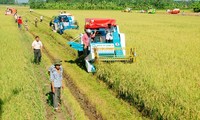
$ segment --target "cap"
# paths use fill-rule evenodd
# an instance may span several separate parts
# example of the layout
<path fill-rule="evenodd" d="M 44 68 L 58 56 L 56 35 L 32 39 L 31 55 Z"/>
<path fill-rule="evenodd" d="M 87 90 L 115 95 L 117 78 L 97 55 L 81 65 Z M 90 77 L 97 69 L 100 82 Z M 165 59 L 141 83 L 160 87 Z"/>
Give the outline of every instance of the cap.
<path fill-rule="evenodd" d="M 88 33 L 89 33 L 93 32 L 89 29 L 86 29 L 87 34 Z"/>
<path fill-rule="evenodd" d="M 61 65 L 61 62 L 63 62 L 59 59 L 55 59 L 54 61 L 54 65 Z"/>

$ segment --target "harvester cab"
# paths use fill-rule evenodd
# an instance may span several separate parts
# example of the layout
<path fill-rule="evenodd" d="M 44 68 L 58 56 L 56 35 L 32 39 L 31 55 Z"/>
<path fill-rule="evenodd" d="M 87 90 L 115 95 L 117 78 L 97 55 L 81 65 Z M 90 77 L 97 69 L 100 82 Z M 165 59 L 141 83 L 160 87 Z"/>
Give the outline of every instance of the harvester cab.
<path fill-rule="evenodd" d="M 95 72 L 96 70 L 95 66 L 94 65 L 95 62 L 104 61 L 116 62 L 117 61 L 124 62 L 122 61 L 130 62 L 134 62 L 136 57 L 136 52 L 135 48 L 131 48 L 129 49 L 130 51 L 127 50 L 125 43 L 125 37 L 124 33 L 120 33 L 118 25 L 116 24 L 116 20 L 114 19 L 86 18 L 85 21 L 85 30 L 90 30 L 94 33 L 95 32 L 96 33 L 94 38 L 90 38 L 89 53 L 87 56 L 84 56 L 85 64 L 86 68 L 88 72 Z M 83 42 L 82 38 L 83 34 L 80 34 L 77 38 L 72 41 L 68 42 L 70 46 L 78 51 L 79 57 L 83 52 Z"/>
<path fill-rule="evenodd" d="M 55 30 L 56 31 L 61 34 L 64 34 L 62 33 L 66 30 L 74 29 L 78 29 L 79 28 L 78 23 L 74 18 L 75 17 L 71 14 L 69 13 L 60 13 L 60 15 L 54 18 L 54 22 Z"/>

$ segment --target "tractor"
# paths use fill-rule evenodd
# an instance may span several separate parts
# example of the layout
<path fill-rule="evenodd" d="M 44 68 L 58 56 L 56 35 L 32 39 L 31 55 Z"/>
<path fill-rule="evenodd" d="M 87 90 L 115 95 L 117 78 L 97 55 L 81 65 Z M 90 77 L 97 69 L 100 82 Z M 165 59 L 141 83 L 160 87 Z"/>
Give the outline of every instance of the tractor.
<path fill-rule="evenodd" d="M 73 14 L 67 13 L 60 13 L 59 16 L 55 17 L 54 20 L 54 30 L 61 34 L 63 34 L 65 30 L 76 29 L 78 29 L 79 28 L 78 23 L 74 18 L 75 17 L 71 15 Z"/>
<path fill-rule="evenodd" d="M 87 31 L 89 30 L 94 33 L 94 32 L 98 32 L 93 39 L 91 37 L 90 39 L 90 43 L 88 48 L 89 52 L 86 56 L 83 57 L 87 71 L 88 72 L 92 72 L 92 73 L 96 72 L 96 67 L 95 69 L 94 63 L 97 63 L 101 61 L 106 62 L 117 62 L 115 61 L 123 62 L 127 62 L 131 63 L 136 61 L 136 49 L 134 48 L 127 49 L 126 47 L 125 40 L 125 34 L 120 32 L 119 27 L 116 23 L 116 19 L 98 18 L 86 18 L 85 20 L 85 24 L 84 28 L 86 32 Z M 73 48 L 78 51 L 78 53 L 79 57 L 84 55 L 83 54 L 83 40 L 82 38 L 83 34 L 80 34 L 78 37 L 68 42 L 69 45 Z M 109 33 L 112 37 L 112 41 L 108 42 L 107 39 L 108 30 L 113 31 Z"/>

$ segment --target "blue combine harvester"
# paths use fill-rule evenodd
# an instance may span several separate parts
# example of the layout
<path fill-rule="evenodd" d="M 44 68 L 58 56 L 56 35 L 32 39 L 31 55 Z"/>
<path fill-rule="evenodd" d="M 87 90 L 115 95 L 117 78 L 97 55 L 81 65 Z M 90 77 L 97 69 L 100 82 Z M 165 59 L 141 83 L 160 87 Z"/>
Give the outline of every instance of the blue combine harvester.
<path fill-rule="evenodd" d="M 125 44 L 125 35 L 122 33 L 120 33 L 119 28 L 116 23 L 115 19 L 107 19 L 91 18 L 87 18 L 85 21 L 85 31 L 90 31 L 94 33 L 96 33 L 95 37 L 90 39 L 89 50 L 89 54 L 86 56 L 84 56 L 85 64 L 86 68 L 88 72 L 95 72 L 96 70 L 94 64 L 94 62 L 99 61 L 109 61 L 113 62 L 118 61 L 123 62 L 121 61 L 131 62 L 131 63 L 135 61 L 136 59 L 136 49 L 131 47 L 128 51 Z M 72 41 L 68 42 L 70 46 L 78 51 L 78 55 L 81 56 L 83 52 L 83 42 L 82 38 L 83 34 L 80 34 L 77 38 Z M 110 34 L 110 36 L 107 35 Z"/>
<path fill-rule="evenodd" d="M 55 31 L 56 31 L 61 34 L 63 34 L 64 30 L 77 29 L 79 28 L 78 23 L 74 18 L 74 16 L 73 16 L 69 13 L 61 13 L 60 15 L 54 18 L 54 23 Z"/>

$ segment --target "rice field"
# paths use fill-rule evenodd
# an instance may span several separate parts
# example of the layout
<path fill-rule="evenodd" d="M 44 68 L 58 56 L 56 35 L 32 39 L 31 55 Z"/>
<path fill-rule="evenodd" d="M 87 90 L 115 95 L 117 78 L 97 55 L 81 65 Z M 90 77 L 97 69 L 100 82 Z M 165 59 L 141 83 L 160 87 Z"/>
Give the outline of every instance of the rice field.
<path fill-rule="evenodd" d="M 199 90 L 200 84 L 200 46 L 200 16 L 169 15 L 162 12 L 156 14 L 142 14 L 134 12 L 132 13 L 125 13 L 118 11 L 88 11 L 72 10 L 67 12 L 73 14 L 78 21 L 80 26 L 79 30 L 73 33 L 73 35 L 83 32 L 84 18 L 115 18 L 120 28 L 120 31 L 126 35 L 126 47 L 137 47 L 137 63 L 131 64 L 116 63 L 108 64 L 102 64 L 98 65 L 98 76 L 106 82 L 123 97 L 127 99 L 145 115 L 152 117 L 150 118 L 165 119 L 200 119 L 200 94 Z M 36 10 L 36 12 L 50 17 L 58 14 L 59 10 Z"/>
<path fill-rule="evenodd" d="M 4 66 L 16 64 L 14 65 L 19 66 L 23 63 L 23 66 L 29 66 L 29 69 L 24 72 L 22 66 L 20 70 L 13 66 L 13 73 L 2 74 L 0 81 L 2 86 L 8 90 L 8 93 L 5 92 L 2 94 L 0 110 L 1 110 L 0 119 L 6 120 L 19 119 L 34 119 L 39 120 L 48 119 L 71 119 L 84 120 L 94 118 L 114 120 L 117 118 L 122 120 L 127 119 L 146 119 L 142 117 L 136 109 L 130 106 L 125 102 L 117 98 L 108 90 L 106 86 L 96 81 L 96 78 L 87 73 L 83 70 L 79 68 L 76 64 L 72 64 L 64 61 L 65 60 L 70 60 L 74 58 L 69 52 L 67 48 L 71 48 L 65 44 L 67 43 L 64 38 L 58 34 L 54 33 L 49 29 L 47 29 L 48 23 L 45 19 L 43 23 L 39 23 L 38 28 L 35 28 L 33 19 L 35 18 L 35 14 L 31 14 L 28 12 L 28 8 L 21 7 L 17 7 L 18 13 L 24 21 L 27 17 L 28 21 L 29 31 L 25 31 L 24 26 L 21 31 L 19 31 L 16 24 L 12 16 L 7 16 L 1 15 L 1 18 L 5 19 L 5 23 L 6 27 L 2 29 L 1 33 L 6 35 L 2 35 L 2 39 L 6 39 L 7 42 L 3 41 L 1 42 L 5 44 L 5 50 L 2 51 L 1 55 L 10 54 L 7 56 L 8 62 L 4 61 L 0 64 L 6 64 L 2 67 L 4 68 L 4 72 L 10 70 L 11 66 L 7 67 Z M 61 106 L 61 113 L 57 113 L 53 111 L 53 107 L 48 105 L 46 102 L 47 96 L 44 95 L 48 92 L 49 85 L 49 79 L 47 73 L 48 67 L 52 65 L 52 58 L 48 54 L 55 58 L 59 58 L 63 60 L 63 66 L 67 72 L 78 90 L 71 89 L 67 87 L 67 81 L 69 78 L 65 76 L 64 81 L 66 81 L 66 87 L 63 91 L 62 97 L 63 103 Z M 30 47 L 32 42 L 34 39 L 34 35 L 39 35 L 45 47 L 46 53 L 43 53 L 42 62 L 39 66 L 31 63 L 33 56 L 32 51 Z M 12 94 L 12 89 L 15 87 L 7 85 L 3 86 L 7 75 L 12 76 L 10 83 L 14 85 L 18 83 L 22 85 L 17 87 L 20 89 L 20 94 L 23 90 L 23 94 L 17 99 L 22 102 L 15 103 L 14 101 L 10 104 L 6 104 L 7 99 L 3 99 L 7 95 Z M 27 87 L 31 94 L 26 93 L 22 86 L 26 85 L 30 85 L 31 88 Z M 23 76 L 26 82 L 19 82 L 21 79 L 15 79 Z M 76 96 L 73 91 L 79 92 L 79 98 L 75 97 Z M 18 61 L 11 61 L 14 59 L 10 59 L 17 57 L 15 55 L 21 56 L 17 58 Z M 23 97 L 24 94 L 28 94 L 30 98 Z M 12 36 L 10 30 L 12 29 L 13 31 Z M 88 104 L 85 107 L 81 104 Z M 77 75 L 77 71 L 81 75 L 82 76 Z M 24 77 L 23 73 L 27 73 Z M 95 116 L 91 115 L 93 114 L 98 114 Z M 16 99 L 11 98 L 11 101 Z M 16 103 L 19 106 L 15 107 Z M 6 8 L 4 5 L 2 8 Z M 40 108 L 36 107 L 40 105 Z M 24 60 L 19 62 L 19 60 Z M 35 103 L 37 105 L 35 108 Z M 18 91 L 15 93 L 18 94 Z M 16 73 L 20 72 L 20 74 Z M 26 57 L 23 59 L 21 58 Z M 34 80 L 30 79 L 33 78 Z"/>
<path fill-rule="evenodd" d="M 1 23 L 4 23 L 0 27 L 0 61 L 1 59 L 0 66 L 0 119 L 5 120 L 11 120 L 34 119 L 41 120 L 45 119 L 45 107 L 43 103 L 44 102 L 41 96 L 41 88 L 35 87 L 39 85 L 38 84 L 38 80 L 34 77 L 34 73 L 31 62 L 29 61 L 32 56 L 28 51 L 29 51 L 28 47 L 24 47 L 25 45 L 22 40 L 30 40 L 31 38 L 25 34 L 22 34 L 22 31 L 18 31 L 18 29 L 12 17 L 8 17 L 1 13 L 0 16 L 1 20 L 7 20 Z M 4 27 L 8 25 L 10 27 Z M 10 32 L 12 29 L 12 33 Z"/>
<path fill-rule="evenodd" d="M 70 10 L 69 13 L 73 14 L 79 23 L 80 29 L 76 31 L 75 30 L 68 32 L 74 37 L 80 33 L 83 33 L 84 19 L 87 18 L 115 18 L 119 27 L 121 32 L 126 34 L 126 44 L 127 48 L 136 47 L 137 51 L 137 62 L 132 64 L 116 63 L 101 63 L 96 65 L 98 69 L 96 76 L 107 84 L 111 89 L 117 93 L 118 97 L 123 99 L 138 109 L 138 111 L 148 118 L 153 119 L 165 119 L 196 120 L 200 119 L 200 94 L 199 90 L 200 86 L 200 46 L 200 16 L 173 15 L 167 14 L 160 10 L 157 14 L 141 14 L 134 11 L 131 13 L 124 13 L 120 11 L 101 10 Z M 7 39 L 3 39 L 9 34 L 9 28 L 6 33 L 2 35 L 1 47 L 10 46 L 5 50 L 9 52 L 15 51 L 10 55 L 5 54 L 6 52 L 1 52 L 0 56 L 6 56 L 1 58 L 1 68 L 9 67 L 10 66 L 5 66 L 8 61 L 14 69 L 13 70 L 14 75 L 5 76 L 7 70 L 1 69 L 0 83 L 0 88 L 3 88 L 0 99 L 0 106 L 2 101 L 9 99 L 9 94 L 19 94 L 22 88 L 25 89 L 26 87 L 19 88 L 21 82 L 14 82 L 18 79 L 26 80 L 29 75 L 30 81 L 36 80 L 30 75 L 31 71 L 22 72 L 17 69 L 18 67 L 22 69 L 28 67 L 29 63 L 25 64 L 25 66 L 21 66 L 22 63 L 27 62 L 23 55 L 27 55 L 29 54 L 22 51 L 17 51 L 13 50 L 21 47 L 19 43 L 14 42 L 10 44 L 6 43 Z M 43 109 L 44 109 L 40 99 L 37 99 L 37 109 L 33 109 L 30 116 L 27 107 L 15 107 L 18 111 L 26 109 L 25 116 L 19 116 L 19 120 L 28 115 L 30 118 L 43 119 L 45 113 L 37 113 Z M 59 14 L 59 10 L 34 10 L 34 12 L 44 15 L 44 20 L 50 21 L 46 16 L 51 17 Z M 85 87 L 89 77 L 85 73 L 81 72 L 84 78 L 80 78 L 84 89 L 87 92 L 93 95 L 89 88 L 93 85 L 96 85 L 95 81 L 91 82 L 91 86 Z M 15 111 L 15 109 L 10 108 L 1 115 L 4 119 L 11 116 L 11 115 L 20 114 L 20 112 L 9 112 L 9 110 Z M 127 107 L 123 107 L 119 112 L 123 113 L 120 119 L 134 118 L 129 112 L 124 112 Z M 55 47 L 59 48 L 58 44 L 50 43 L 51 41 L 45 40 L 46 47 Z M 8 100 L 9 102 L 3 104 L 3 109 L 8 108 L 14 105 L 14 102 Z M 75 78 L 79 78 L 73 71 L 81 71 L 75 67 L 73 69 L 69 70 Z M 114 116 L 110 115 L 106 110 L 103 111 L 106 118 L 114 119 Z M 12 90 L 2 85 L 12 83 L 14 89 Z M 25 103 L 31 102 L 29 101 L 25 101 L 20 97 L 15 99 Z M 11 56 L 17 61 L 22 61 L 17 64 L 9 57 Z M 54 55 L 61 54 L 62 51 L 54 52 Z M 66 41 L 59 40 L 67 46 Z M 97 109 L 103 109 L 102 107 L 97 105 Z M 119 102 L 112 101 L 110 107 L 111 105 Z M 118 103 L 116 107 L 120 108 L 121 107 Z M 102 94 L 106 91 L 102 91 L 98 94 Z M 105 104 L 108 104 L 104 101 L 99 101 Z M 6 79 L 13 81 L 2 81 Z M 25 85 L 31 86 L 29 82 Z M 0 33 L 4 33 L 1 28 Z M 24 74 L 24 76 L 19 76 L 19 74 Z M 34 97 L 36 96 L 31 96 L 27 95 L 27 97 Z M 42 114 L 39 116 L 34 116 L 37 114 Z M 95 99 L 90 102 L 98 101 Z M 10 91 L 8 95 L 6 90 Z M 131 115 L 126 118 L 125 115 Z M 46 35 L 41 34 L 44 38 Z M 46 37 L 46 39 L 50 39 L 50 37 Z M 11 46 L 17 45 L 15 48 Z M 63 52 L 62 56 L 65 56 Z M 69 67 L 71 65 L 65 65 Z M 4 74 L 4 78 L 1 77 Z M 21 95 L 24 96 L 25 93 Z"/>

